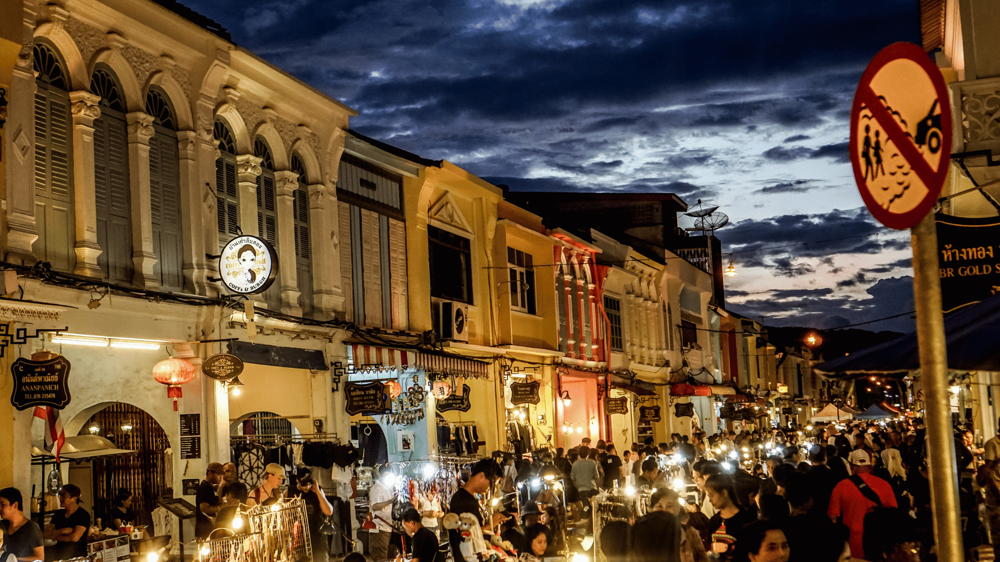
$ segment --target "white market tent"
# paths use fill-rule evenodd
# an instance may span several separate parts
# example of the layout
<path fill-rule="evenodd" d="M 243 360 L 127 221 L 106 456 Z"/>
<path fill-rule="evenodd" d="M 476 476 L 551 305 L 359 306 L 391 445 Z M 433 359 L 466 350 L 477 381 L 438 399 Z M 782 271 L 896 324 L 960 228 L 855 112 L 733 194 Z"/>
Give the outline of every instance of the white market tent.
<path fill-rule="evenodd" d="M 834 404 L 828 404 L 825 408 L 812 417 L 812 422 L 824 422 L 849 420 L 853 419 L 853 413 L 842 409 L 839 410 Z"/>
<path fill-rule="evenodd" d="M 883 410 L 873 403 L 868 409 L 863 412 L 856 415 L 855 417 L 862 420 L 883 419 L 892 418 L 893 415 Z"/>

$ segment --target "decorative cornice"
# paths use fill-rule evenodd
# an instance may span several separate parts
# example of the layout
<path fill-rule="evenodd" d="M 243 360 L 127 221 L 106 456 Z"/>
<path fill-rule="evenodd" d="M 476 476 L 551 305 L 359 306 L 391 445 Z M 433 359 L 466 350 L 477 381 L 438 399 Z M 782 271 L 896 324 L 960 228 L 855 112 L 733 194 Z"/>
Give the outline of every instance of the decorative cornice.
<path fill-rule="evenodd" d="M 139 142 L 146 145 L 155 132 L 152 126 L 154 117 L 143 112 L 133 112 L 126 115 L 128 121 L 127 130 L 129 142 Z"/>
<path fill-rule="evenodd" d="M 250 154 L 237 155 L 237 172 L 239 176 L 251 175 L 255 178 L 261 174 L 262 170 L 260 165 L 263 159 Z M 240 181 L 249 181 L 244 178 L 240 177 Z"/>
<path fill-rule="evenodd" d="M 69 94 L 72 105 L 71 109 L 74 119 L 87 119 L 92 120 L 100 117 L 101 111 L 99 106 L 100 96 L 84 91 L 74 91 Z"/>

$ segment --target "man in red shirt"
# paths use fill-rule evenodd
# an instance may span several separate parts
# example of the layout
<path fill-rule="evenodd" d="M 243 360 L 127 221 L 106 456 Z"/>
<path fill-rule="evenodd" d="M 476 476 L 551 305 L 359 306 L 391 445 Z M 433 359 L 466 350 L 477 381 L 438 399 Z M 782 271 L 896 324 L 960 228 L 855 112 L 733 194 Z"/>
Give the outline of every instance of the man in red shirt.
<path fill-rule="evenodd" d="M 833 490 L 827 514 L 835 523 L 839 520 L 850 529 L 850 546 L 852 558 L 864 559 L 863 544 L 864 518 L 867 513 L 877 507 L 897 507 L 896 499 L 891 486 L 888 482 L 871 474 L 871 459 L 866 451 L 859 449 L 852 452 L 848 459 L 852 466 L 853 476 L 838 483 Z M 878 502 L 873 501 L 877 495 Z"/>

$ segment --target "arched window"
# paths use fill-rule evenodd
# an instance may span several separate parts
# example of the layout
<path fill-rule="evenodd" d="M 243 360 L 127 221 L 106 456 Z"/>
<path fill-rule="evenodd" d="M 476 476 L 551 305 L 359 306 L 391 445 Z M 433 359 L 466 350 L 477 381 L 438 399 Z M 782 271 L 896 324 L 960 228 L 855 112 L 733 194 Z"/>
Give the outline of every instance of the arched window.
<path fill-rule="evenodd" d="M 130 188 L 129 184 L 127 127 L 124 102 L 117 79 L 109 68 L 99 65 L 92 75 L 90 88 L 92 93 L 101 97 L 100 106 L 101 114 L 94 122 L 94 146 L 95 192 L 97 216 L 97 236 L 102 252 L 97 261 L 106 280 L 115 283 L 131 284 L 133 275 Z"/>
<path fill-rule="evenodd" d="M 293 214 L 298 288 L 300 293 L 299 303 L 305 316 L 311 315 L 313 311 L 313 282 L 311 264 L 311 252 L 309 232 L 309 204 L 306 172 L 302 161 L 297 155 L 293 155 L 291 162 L 291 171 L 298 174 L 298 184 L 294 192 L 294 210 Z"/>
<path fill-rule="evenodd" d="M 183 289 L 183 268 L 178 143 L 175 128 L 175 114 L 167 96 L 162 90 L 154 86 L 146 93 L 145 112 L 154 117 L 153 124 L 155 134 L 149 140 L 149 164 L 151 217 L 153 238 L 153 250 L 157 258 L 153 274 L 159 281 L 161 289 L 179 291 Z"/>
<path fill-rule="evenodd" d="M 37 76 L 34 109 L 35 135 L 34 184 L 36 200 L 36 221 L 38 237 L 33 245 L 33 253 L 39 262 L 49 262 L 54 270 L 72 271 L 75 264 L 74 214 L 72 184 L 72 123 L 69 98 L 67 93 L 68 81 L 63 64 L 53 49 L 46 43 L 36 42 L 33 48 L 33 63 Z"/>
<path fill-rule="evenodd" d="M 235 142 L 229 127 L 222 121 L 217 119 L 214 124 L 214 137 L 218 142 L 218 147 L 221 153 L 216 162 L 216 177 L 217 213 L 219 240 L 220 249 L 231 239 L 239 234 L 239 209 Z"/>
<path fill-rule="evenodd" d="M 262 159 L 261 164 L 261 174 L 257 177 L 256 186 L 258 236 L 266 240 L 276 249 L 278 248 L 277 223 L 278 219 L 273 156 L 265 140 L 258 136 L 254 142 L 254 155 Z M 281 310 L 281 290 L 280 283 L 275 283 L 264 293 L 268 308 L 272 310 Z"/>

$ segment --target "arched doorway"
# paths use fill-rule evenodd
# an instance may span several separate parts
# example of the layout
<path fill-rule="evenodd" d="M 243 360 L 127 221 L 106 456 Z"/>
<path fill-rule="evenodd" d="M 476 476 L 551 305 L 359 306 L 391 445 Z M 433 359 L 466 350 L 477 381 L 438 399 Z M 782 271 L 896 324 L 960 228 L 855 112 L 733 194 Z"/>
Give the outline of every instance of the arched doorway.
<path fill-rule="evenodd" d="M 136 454 L 103 458 L 98 457 L 91 459 L 93 505 L 95 517 L 103 517 L 105 526 L 110 523 L 104 515 L 108 513 L 119 488 L 128 489 L 133 495 L 132 507 L 140 523 L 148 525 L 152 523 L 151 513 L 157 506 L 157 498 L 170 495 L 167 474 L 173 468 L 167 466 L 165 452 L 170 446 L 169 439 L 161 426 L 145 411 L 129 404 L 115 402 L 92 415 L 81 428 L 80 434 L 94 434 L 109 439 L 120 449 L 135 450 Z"/>
<path fill-rule="evenodd" d="M 264 476 L 264 469 L 268 463 L 282 460 L 278 448 L 301 434 L 288 419 L 272 412 L 258 411 L 242 416 L 231 423 L 230 432 L 231 459 L 236 465 L 238 479 L 252 489 L 262 481 Z"/>

